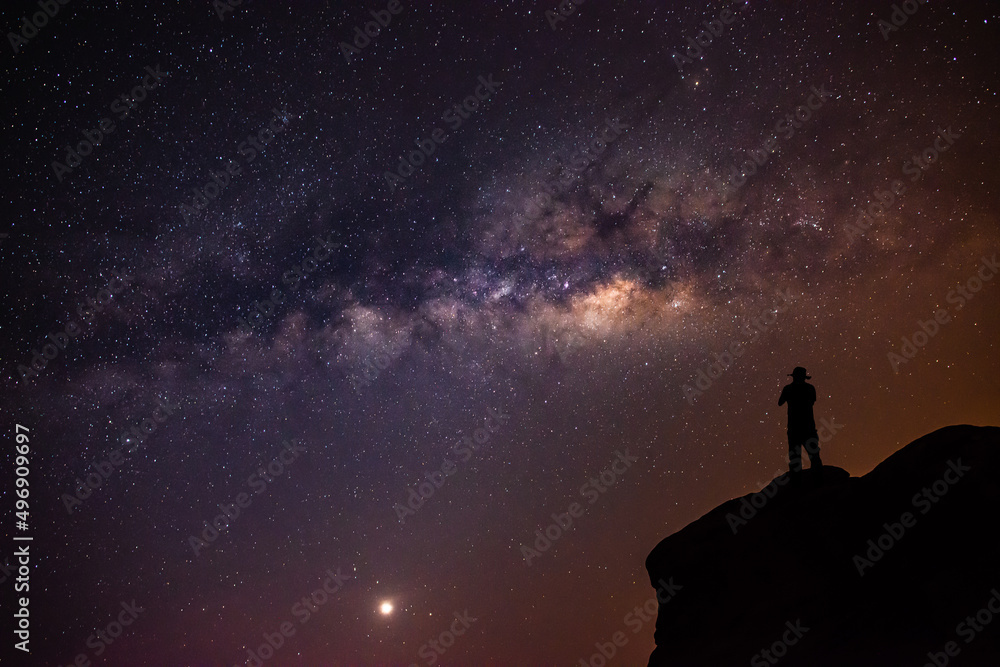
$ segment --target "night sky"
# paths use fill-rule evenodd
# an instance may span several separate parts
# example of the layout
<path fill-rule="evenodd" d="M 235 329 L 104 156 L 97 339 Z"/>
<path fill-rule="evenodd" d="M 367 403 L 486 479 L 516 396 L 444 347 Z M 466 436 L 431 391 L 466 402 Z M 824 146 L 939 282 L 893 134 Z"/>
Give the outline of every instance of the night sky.
<path fill-rule="evenodd" d="M 644 665 L 653 646 L 653 622 L 640 608 L 653 594 L 642 561 L 656 543 L 729 498 L 757 490 L 787 467 L 784 410 L 776 401 L 794 366 L 806 366 L 817 389 L 824 462 L 860 475 L 918 436 L 948 424 L 1000 424 L 1000 329 L 997 6 L 987 1 L 909 3 L 894 16 L 893 3 L 661 2 L 547 2 L 207 2 L 126 3 L 52 0 L 59 12 L 5 44 L 3 89 L 2 350 L 4 381 L 1 561 L 14 558 L 13 534 L 30 535 L 31 656 L 12 650 L 15 571 L 2 575 L 3 653 L 31 665 L 193 665 L 247 665 L 255 651 L 269 665 L 579 665 L 620 630 L 629 640 L 607 664 Z M 29 429 L 30 527 L 15 529 L 15 425 Z M 17 36 L 37 2 L 5 3 L 3 30 Z"/>

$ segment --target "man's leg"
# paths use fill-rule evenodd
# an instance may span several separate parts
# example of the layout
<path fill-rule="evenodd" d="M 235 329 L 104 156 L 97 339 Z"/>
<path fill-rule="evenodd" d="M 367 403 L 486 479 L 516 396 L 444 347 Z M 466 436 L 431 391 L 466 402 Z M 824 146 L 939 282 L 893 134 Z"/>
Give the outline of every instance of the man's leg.
<path fill-rule="evenodd" d="M 788 434 L 789 452 L 789 470 L 793 473 L 801 472 L 801 448 L 802 442 L 800 438 L 790 433 Z"/>
<path fill-rule="evenodd" d="M 820 457 L 820 450 L 818 434 L 814 432 L 805 443 L 805 448 L 809 456 L 811 468 L 821 468 L 823 464 Z"/>

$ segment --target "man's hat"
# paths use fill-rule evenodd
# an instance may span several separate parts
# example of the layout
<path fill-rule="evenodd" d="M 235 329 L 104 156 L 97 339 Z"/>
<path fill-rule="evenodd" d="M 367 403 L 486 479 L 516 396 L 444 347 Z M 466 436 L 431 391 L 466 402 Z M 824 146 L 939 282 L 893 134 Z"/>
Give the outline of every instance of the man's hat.
<path fill-rule="evenodd" d="M 793 372 L 788 375 L 794 378 L 801 377 L 805 379 L 811 379 L 811 376 L 807 375 L 807 370 L 803 367 L 796 367 Z"/>

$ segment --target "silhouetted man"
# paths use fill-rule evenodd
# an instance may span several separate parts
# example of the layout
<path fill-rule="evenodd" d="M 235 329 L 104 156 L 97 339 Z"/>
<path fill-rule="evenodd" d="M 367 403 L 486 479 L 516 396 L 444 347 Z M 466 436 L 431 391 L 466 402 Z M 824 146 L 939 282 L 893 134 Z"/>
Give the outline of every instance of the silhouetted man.
<path fill-rule="evenodd" d="M 816 392 L 814 386 L 804 381 L 811 378 L 804 367 L 796 367 L 790 375 L 793 379 L 792 383 L 784 386 L 777 405 L 788 404 L 788 421 L 787 432 L 789 447 L 789 468 L 792 473 L 801 472 L 801 450 L 804 445 L 809 456 L 811 468 L 820 468 L 822 464 L 819 453 L 819 440 L 813 414 L 813 405 L 816 400 Z"/>

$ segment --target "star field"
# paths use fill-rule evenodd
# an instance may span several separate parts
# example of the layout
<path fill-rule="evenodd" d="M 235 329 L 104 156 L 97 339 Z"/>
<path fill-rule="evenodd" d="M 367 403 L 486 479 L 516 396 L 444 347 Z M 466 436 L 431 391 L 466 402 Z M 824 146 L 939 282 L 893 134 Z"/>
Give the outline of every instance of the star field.
<path fill-rule="evenodd" d="M 823 460 L 860 476 L 906 443 L 943 425 L 998 423 L 997 337 L 1000 287 L 990 274 L 998 248 L 996 8 L 987 2 L 925 3 L 895 27 L 892 3 L 574 3 L 462 2 L 274 3 L 247 0 L 236 6 L 199 2 L 151 6 L 69 2 L 5 59 L 3 297 L 5 471 L 0 489 L 5 525 L 13 526 L 14 424 L 31 429 L 32 653 L 22 664 L 163 665 L 242 665 L 288 622 L 270 665 L 488 665 L 579 664 L 652 594 L 642 563 L 652 546 L 728 498 L 757 490 L 786 468 L 785 416 L 776 399 L 793 366 L 806 366 L 818 391 L 816 419 L 840 425 L 823 449 Z M 611 662 L 643 665 L 654 645 L 649 621 Z M 144 610 L 112 642 L 94 641 L 132 600 Z M 581 514 L 543 551 L 535 539 L 575 502 Z M 14 35 L 39 5 L 18 0 L 2 13 Z M 949 319 L 905 357 L 904 348 L 942 308 Z M 57 331 L 67 335 L 52 359 L 43 352 Z M 3 606 L 15 596 L 6 577 Z"/>

